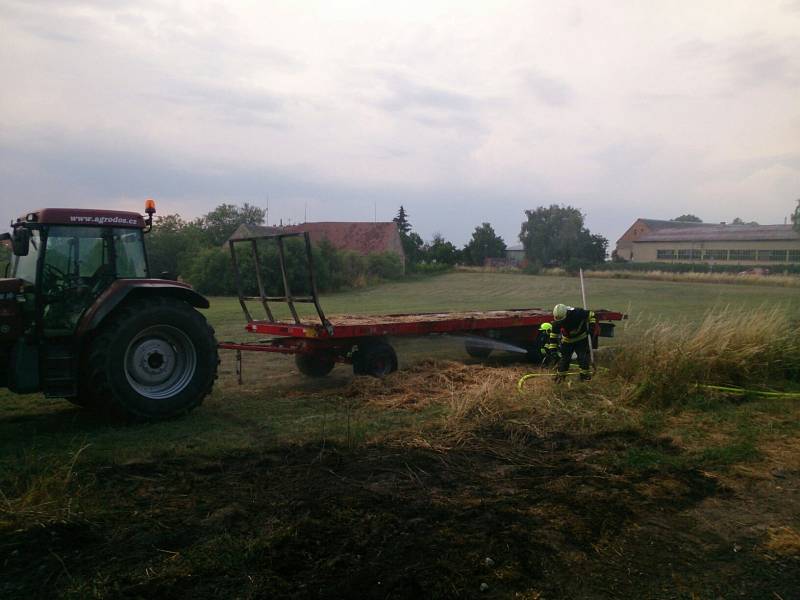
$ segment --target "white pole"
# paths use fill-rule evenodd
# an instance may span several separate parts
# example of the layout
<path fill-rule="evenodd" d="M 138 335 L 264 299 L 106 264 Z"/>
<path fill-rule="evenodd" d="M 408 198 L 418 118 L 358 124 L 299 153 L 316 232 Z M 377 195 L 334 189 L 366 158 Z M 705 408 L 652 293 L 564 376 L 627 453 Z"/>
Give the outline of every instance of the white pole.
<path fill-rule="evenodd" d="M 582 267 L 579 271 L 582 298 L 583 306 L 584 310 L 589 310 L 587 305 L 583 273 Z M 590 360 L 590 364 L 594 367 L 594 357 L 592 345 L 592 335 L 590 330 L 588 340 Z M 589 324 L 587 320 L 587 329 L 589 328 Z"/>

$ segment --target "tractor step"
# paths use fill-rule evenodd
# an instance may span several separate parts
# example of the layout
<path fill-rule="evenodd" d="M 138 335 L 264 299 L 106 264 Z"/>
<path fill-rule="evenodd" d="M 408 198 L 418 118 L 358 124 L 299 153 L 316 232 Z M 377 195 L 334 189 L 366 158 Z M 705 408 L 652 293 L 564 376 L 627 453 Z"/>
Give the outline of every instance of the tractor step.
<path fill-rule="evenodd" d="M 53 344 L 44 346 L 44 358 L 42 378 L 42 384 L 43 392 L 46 397 L 73 397 L 77 395 L 77 387 L 75 358 L 71 347 L 60 344 Z"/>

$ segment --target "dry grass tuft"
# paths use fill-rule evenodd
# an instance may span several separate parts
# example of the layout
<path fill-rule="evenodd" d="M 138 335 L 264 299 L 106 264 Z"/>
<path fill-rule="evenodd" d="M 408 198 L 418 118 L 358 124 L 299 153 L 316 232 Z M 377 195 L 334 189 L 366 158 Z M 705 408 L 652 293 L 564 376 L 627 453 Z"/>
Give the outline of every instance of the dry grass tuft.
<path fill-rule="evenodd" d="M 77 511 L 76 498 L 73 487 L 76 463 L 89 445 L 84 444 L 66 460 L 52 460 L 43 466 L 41 457 L 25 456 L 19 461 L 3 480 L 3 487 L 0 491 L 0 530 L 35 523 L 45 523 L 58 520 L 65 521 L 73 517 Z"/>
<path fill-rule="evenodd" d="M 627 340 L 631 340 L 622 351 L 618 352 L 611 364 L 611 373 L 634 385 L 633 398 L 664 406 L 675 404 L 689 397 L 699 384 L 722 385 L 735 385 L 748 388 L 777 387 L 788 381 L 800 380 L 800 339 L 797 322 L 793 322 L 785 312 L 777 309 L 738 310 L 725 309 L 708 312 L 700 324 L 693 327 L 685 323 L 661 323 L 639 332 L 629 329 Z"/>
<path fill-rule="evenodd" d="M 791 527 L 785 526 L 786 527 L 772 528 L 768 529 L 768 538 L 766 544 L 766 548 L 771 552 L 780 556 L 800 556 L 800 533 Z"/>
<path fill-rule="evenodd" d="M 363 406 L 398 409 L 419 410 L 437 405 L 443 409 L 441 419 L 435 425 L 402 437 L 400 444 L 442 449 L 486 444 L 489 438 L 500 436 L 504 442 L 525 444 L 532 438 L 540 438 L 565 429 L 577 434 L 617 429 L 634 423 L 636 416 L 621 400 L 627 387 L 601 373 L 590 385 L 571 380 L 568 384 L 556 385 L 546 372 L 541 372 L 543 376 L 528 380 L 521 394 L 517 389 L 517 382 L 522 375 L 537 370 L 526 364 L 499 366 L 428 360 L 383 379 L 358 378 L 349 385 L 343 395 Z"/>
<path fill-rule="evenodd" d="M 478 364 L 467 364 L 451 361 L 426 360 L 382 379 L 362 377 L 354 379 L 341 395 L 348 398 L 359 398 L 366 404 L 384 408 L 397 408 L 422 409 L 434 404 L 450 404 L 454 406 L 465 403 L 465 391 L 480 388 L 488 392 L 510 382 L 516 382 L 515 375 L 525 373 L 524 367 L 514 368 L 500 368 Z"/>
<path fill-rule="evenodd" d="M 758 285 L 789 287 L 800 287 L 800 276 L 792 275 L 769 275 L 722 273 L 679 272 L 651 271 L 614 271 L 591 270 L 584 272 L 587 277 L 610 279 L 629 279 L 697 283 L 712 283 Z M 553 272 L 548 274 L 561 274 Z"/>

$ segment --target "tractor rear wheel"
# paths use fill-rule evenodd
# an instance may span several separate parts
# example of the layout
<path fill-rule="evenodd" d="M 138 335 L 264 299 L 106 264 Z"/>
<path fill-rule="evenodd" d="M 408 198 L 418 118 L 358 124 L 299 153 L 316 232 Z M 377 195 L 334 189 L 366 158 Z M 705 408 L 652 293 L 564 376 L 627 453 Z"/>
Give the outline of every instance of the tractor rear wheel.
<path fill-rule="evenodd" d="M 299 354 L 295 355 L 295 362 L 298 369 L 301 373 L 309 377 L 320 378 L 329 374 L 335 365 L 335 358 L 332 353 L 323 351 L 310 354 Z"/>
<path fill-rule="evenodd" d="M 210 392 L 216 376 L 218 362 L 217 345 L 214 333 L 204 316 L 186 302 L 164 297 L 150 297 L 127 303 L 108 317 L 89 348 L 88 357 L 82 377 L 87 385 L 81 387 L 92 390 L 92 405 L 117 417 L 128 419 L 158 420 L 174 417 L 196 408 Z"/>
<path fill-rule="evenodd" d="M 372 341 L 359 344 L 357 349 L 353 356 L 353 370 L 355 375 L 366 375 L 381 378 L 397 370 L 398 364 L 396 353 L 392 346 L 386 342 L 382 341 Z"/>

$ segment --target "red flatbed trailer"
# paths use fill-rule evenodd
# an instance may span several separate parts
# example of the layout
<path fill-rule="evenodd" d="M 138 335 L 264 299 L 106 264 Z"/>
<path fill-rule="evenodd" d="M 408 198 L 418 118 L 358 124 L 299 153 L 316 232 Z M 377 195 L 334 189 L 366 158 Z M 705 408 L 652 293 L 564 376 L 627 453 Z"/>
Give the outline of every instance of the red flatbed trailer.
<path fill-rule="evenodd" d="M 318 377 L 326 375 L 337 362 L 353 363 L 354 373 L 382 376 L 397 369 L 397 357 L 386 337 L 448 334 L 466 337 L 466 350 L 473 357 L 486 357 L 492 352 L 491 339 L 512 345 L 534 358 L 539 356 L 538 337 L 540 324 L 554 320 L 550 311 L 537 308 L 482 311 L 371 315 L 345 315 L 326 318 L 320 306 L 314 280 L 310 240 L 306 232 L 243 238 L 229 241 L 241 306 L 247 319 L 246 331 L 271 337 L 254 342 L 221 342 L 219 348 L 237 351 L 237 368 L 241 374 L 241 351 L 273 352 L 295 355 L 298 368 L 305 374 Z M 290 290 L 285 264 L 284 237 L 304 236 L 310 288 L 309 296 L 294 297 Z M 261 271 L 257 240 L 272 239 L 278 244 L 280 264 L 285 296 L 267 296 Z M 234 243 L 250 242 L 254 265 L 257 270 L 258 296 L 243 295 L 238 262 Z M 613 337 L 613 322 L 627 318 L 621 313 L 602 309 L 594 311 L 599 324 L 597 336 Z M 299 316 L 294 306 L 296 302 L 314 303 L 320 321 L 310 321 Z M 293 317 L 292 321 L 274 319 L 269 302 L 286 302 Z M 260 301 L 268 318 L 264 320 L 253 319 L 246 301 Z"/>

